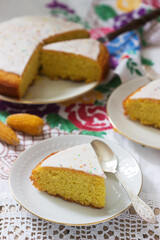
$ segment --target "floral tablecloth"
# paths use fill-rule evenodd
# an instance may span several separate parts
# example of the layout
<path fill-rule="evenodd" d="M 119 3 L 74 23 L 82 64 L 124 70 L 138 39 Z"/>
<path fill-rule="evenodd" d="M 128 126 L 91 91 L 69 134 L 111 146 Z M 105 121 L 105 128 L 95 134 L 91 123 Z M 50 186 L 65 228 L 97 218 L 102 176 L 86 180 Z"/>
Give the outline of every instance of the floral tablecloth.
<path fill-rule="evenodd" d="M 159 42 L 155 40 L 159 37 L 159 18 L 157 20 L 144 26 L 137 31 L 130 31 L 105 44 L 108 48 L 110 53 L 110 63 L 111 69 L 108 78 L 92 91 L 86 95 L 72 101 L 60 104 L 38 105 L 25 105 L 9 103 L 0 101 L 0 120 L 4 122 L 9 114 L 23 112 L 32 113 L 43 117 L 45 124 L 42 136 L 38 137 L 32 137 L 22 133 L 18 133 L 20 140 L 20 144 L 15 147 L 0 143 L 0 239 L 5 239 L 9 240 L 18 239 L 82 239 L 156 239 L 160 239 L 160 152 L 133 142 L 117 133 L 113 128 L 107 117 L 106 108 L 106 102 L 109 96 L 114 89 L 125 81 L 134 80 L 134 78 L 144 75 L 142 63 L 154 67 L 158 72 L 158 46 Z M 8 178 L 11 166 L 19 155 L 33 144 L 48 138 L 67 134 L 78 135 L 92 135 L 109 139 L 120 144 L 132 154 L 140 164 L 143 174 L 143 185 L 140 197 L 151 206 L 157 217 L 157 223 L 153 225 L 148 224 L 139 218 L 135 213 L 132 207 L 114 219 L 107 222 L 96 225 L 88 226 L 66 226 L 45 221 L 31 214 L 25 210 L 13 199 L 8 186 Z M 0 21 L 6 20 L 12 17 L 31 14 L 52 14 L 76 22 L 80 23 L 90 30 L 91 37 L 97 38 L 117 29 L 134 19 L 141 16 L 155 8 L 160 7 L 160 1 L 156 0 L 118 0 L 114 1 L 108 0 L 87 0 L 67 1 L 63 0 L 57 1 L 41 0 L 27 1 L 17 0 L 15 5 L 15 1 L 1 0 L 0 15 Z M 146 46 L 156 46 L 156 51 L 146 51 Z"/>

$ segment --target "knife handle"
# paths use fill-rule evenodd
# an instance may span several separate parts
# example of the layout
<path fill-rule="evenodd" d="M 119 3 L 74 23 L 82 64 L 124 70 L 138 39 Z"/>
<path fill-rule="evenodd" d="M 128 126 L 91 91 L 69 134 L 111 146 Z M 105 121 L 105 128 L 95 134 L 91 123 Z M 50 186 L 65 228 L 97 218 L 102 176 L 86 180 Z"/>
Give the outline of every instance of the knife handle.
<path fill-rule="evenodd" d="M 146 14 L 140 18 L 136 19 L 133 20 L 124 26 L 108 34 L 104 37 L 102 37 L 98 39 L 99 41 L 104 43 L 104 42 L 113 40 L 113 39 L 122 34 L 129 31 L 134 30 L 140 27 L 141 26 L 142 26 L 146 23 L 160 16 L 160 8 L 157 9 Z"/>

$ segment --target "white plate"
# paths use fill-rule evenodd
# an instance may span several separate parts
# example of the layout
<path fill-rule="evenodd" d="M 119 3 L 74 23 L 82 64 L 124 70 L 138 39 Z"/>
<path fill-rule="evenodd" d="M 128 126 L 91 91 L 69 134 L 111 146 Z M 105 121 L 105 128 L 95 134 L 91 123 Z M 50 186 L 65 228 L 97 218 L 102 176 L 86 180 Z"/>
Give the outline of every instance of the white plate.
<path fill-rule="evenodd" d="M 149 83 L 149 81 L 147 77 L 142 77 L 135 79 L 128 81 L 128 82 L 121 85 L 113 92 L 108 100 L 107 107 L 107 112 L 110 120 L 115 129 L 121 134 L 137 143 L 150 147 L 158 149 L 160 149 L 160 130 L 154 128 L 149 126 L 145 126 L 141 124 L 138 122 L 130 120 L 127 116 L 124 115 L 124 112 L 122 104 L 123 100 L 130 94 L 138 88 L 148 83 Z"/>
<path fill-rule="evenodd" d="M 111 174 L 107 174 L 108 177 L 106 181 L 106 207 L 102 209 L 97 209 L 86 207 L 57 198 L 46 193 L 37 190 L 32 184 L 29 178 L 32 170 L 42 159 L 51 153 L 57 151 L 76 145 L 89 142 L 98 138 L 90 136 L 62 136 L 60 137 L 50 138 L 31 147 L 20 156 L 17 159 L 12 167 L 9 180 L 11 191 L 16 200 L 27 210 L 40 218 L 53 222 L 69 225 L 89 225 L 99 223 L 114 218 L 128 208 L 131 204 L 123 188 L 116 178 Z M 139 194 L 142 184 L 142 174 L 139 166 L 136 161 L 128 152 L 118 145 L 108 140 L 103 140 L 111 147 L 118 157 L 119 161 L 119 166 L 118 170 L 121 175 L 135 193 Z"/>
<path fill-rule="evenodd" d="M 97 86 L 99 84 L 96 82 L 92 82 L 87 84 L 84 82 L 75 82 L 68 80 L 62 80 L 60 79 L 56 81 L 57 80 L 52 80 L 44 76 L 38 76 L 37 80 L 29 87 L 25 95 L 22 99 L 18 100 L 14 98 L 3 96 L 5 95 L 0 95 L 0 99 L 5 101 L 17 103 L 28 104 L 41 104 L 54 103 L 58 103 L 70 100 L 80 96 L 88 92 Z"/>

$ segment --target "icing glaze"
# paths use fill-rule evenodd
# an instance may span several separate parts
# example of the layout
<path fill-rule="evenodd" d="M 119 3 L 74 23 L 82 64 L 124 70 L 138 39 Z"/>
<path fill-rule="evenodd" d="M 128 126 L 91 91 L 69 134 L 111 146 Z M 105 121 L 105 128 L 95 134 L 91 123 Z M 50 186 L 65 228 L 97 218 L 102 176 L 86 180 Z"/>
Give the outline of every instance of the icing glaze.
<path fill-rule="evenodd" d="M 60 42 L 58 42 L 46 45 L 42 48 L 45 50 L 52 50 L 65 52 L 69 53 L 73 53 L 77 55 L 81 55 L 92 59 L 95 60 L 97 60 L 100 50 L 100 45 L 98 41 L 94 39 L 77 39 L 73 40 L 66 41 Z"/>
<path fill-rule="evenodd" d="M 96 175 L 101 177 L 106 178 L 106 177 L 100 165 L 96 154 L 94 150 L 91 145 L 92 144 L 84 144 L 80 145 L 63 150 L 59 152 L 54 155 L 49 156 L 47 159 L 42 162 L 41 167 L 56 167 L 73 169 L 85 172 L 89 174 Z"/>
<path fill-rule="evenodd" d="M 141 91 L 138 91 L 130 97 L 130 99 L 134 99 L 143 98 L 155 99 L 160 100 L 160 79 L 155 80 L 150 82 L 148 82 L 150 83 L 146 85 L 139 90 Z"/>
<path fill-rule="evenodd" d="M 8 21 L 0 24 L 0 69 L 7 72 L 11 72 L 17 74 L 21 76 L 31 56 L 39 43 L 42 43 L 46 39 L 52 36 L 70 31 L 82 29 L 84 28 L 79 24 L 71 22 L 68 22 L 59 18 L 54 17 L 50 16 L 27 16 L 25 17 L 15 18 Z"/>

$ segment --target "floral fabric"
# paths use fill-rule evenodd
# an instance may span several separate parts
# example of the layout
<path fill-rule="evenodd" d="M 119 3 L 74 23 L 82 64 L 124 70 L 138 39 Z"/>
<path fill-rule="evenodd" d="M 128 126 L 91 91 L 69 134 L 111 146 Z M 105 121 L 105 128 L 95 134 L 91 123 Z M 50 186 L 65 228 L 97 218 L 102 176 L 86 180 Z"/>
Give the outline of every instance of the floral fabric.
<path fill-rule="evenodd" d="M 60 127 L 70 133 L 73 128 L 73 124 L 76 128 L 88 131 L 95 131 L 101 136 L 101 131 L 109 131 L 112 127 L 108 120 L 105 108 L 106 101 L 111 91 L 122 82 L 135 78 L 144 74 L 141 63 L 142 58 L 141 55 L 141 41 L 139 32 L 135 31 L 131 31 L 121 35 L 113 40 L 105 43 L 105 44 L 109 51 L 110 55 L 110 68 L 111 66 L 110 76 L 98 87 L 90 93 L 73 101 L 62 104 L 55 104 L 36 106 L 19 105 L 5 102 L 0 102 L 0 119 L 5 122 L 5 118 L 10 114 L 16 112 L 27 112 L 36 114 L 46 118 L 46 119 L 50 119 L 47 123 L 53 127 L 52 120 L 56 126 L 56 122 L 61 120 L 62 126 Z M 91 1 L 85 16 L 78 15 L 78 7 L 73 8 L 72 3 L 68 4 L 64 1 L 58 1 L 54 0 L 47 3 L 45 7 L 49 10 L 50 14 L 64 18 L 68 20 L 80 23 L 89 29 L 91 37 L 96 39 L 123 26 L 132 20 L 143 15 L 150 9 L 157 7 L 158 1 L 143 1 L 143 2 L 136 0 L 133 5 L 130 0 L 123 1 L 119 0 L 115 1 Z M 144 56 L 143 62 L 148 63 L 153 62 Z M 72 125 L 71 129 L 65 127 L 67 122 L 71 122 L 68 126 Z M 52 112 L 54 113 L 53 118 L 47 116 Z"/>

